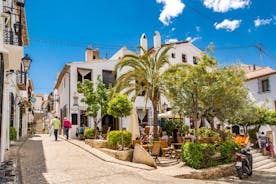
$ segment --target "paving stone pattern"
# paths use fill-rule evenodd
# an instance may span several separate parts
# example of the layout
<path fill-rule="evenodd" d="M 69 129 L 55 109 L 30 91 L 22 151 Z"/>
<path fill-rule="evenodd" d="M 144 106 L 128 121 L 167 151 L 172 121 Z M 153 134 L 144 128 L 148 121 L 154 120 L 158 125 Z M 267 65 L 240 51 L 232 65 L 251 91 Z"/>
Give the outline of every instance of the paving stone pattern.
<path fill-rule="evenodd" d="M 163 174 L 153 172 L 118 164 L 106 162 L 94 156 L 90 153 L 71 143 L 65 140 L 61 139 L 54 141 L 54 138 L 47 135 L 36 135 L 26 141 L 20 150 L 20 159 L 22 174 L 22 184 L 42 184 L 46 183 L 53 184 L 84 184 L 88 183 L 99 184 L 130 184 L 153 184 L 168 183 L 172 184 L 185 183 L 226 183 L 219 181 L 211 182 L 199 180 L 185 179 L 176 178 Z"/>

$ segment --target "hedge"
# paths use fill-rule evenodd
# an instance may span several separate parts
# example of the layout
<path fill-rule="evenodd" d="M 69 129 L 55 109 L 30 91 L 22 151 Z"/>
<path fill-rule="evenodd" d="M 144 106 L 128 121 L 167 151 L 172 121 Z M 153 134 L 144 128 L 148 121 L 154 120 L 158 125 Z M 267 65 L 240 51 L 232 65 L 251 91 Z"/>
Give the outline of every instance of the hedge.
<path fill-rule="evenodd" d="M 110 131 L 108 135 L 108 145 L 115 149 L 117 149 L 120 144 L 121 146 L 121 133 L 122 131 L 118 130 L 113 130 L 115 131 Z M 131 145 L 132 141 L 132 135 L 130 131 L 123 131 L 123 137 L 123 141 L 124 147 L 127 147 Z"/>

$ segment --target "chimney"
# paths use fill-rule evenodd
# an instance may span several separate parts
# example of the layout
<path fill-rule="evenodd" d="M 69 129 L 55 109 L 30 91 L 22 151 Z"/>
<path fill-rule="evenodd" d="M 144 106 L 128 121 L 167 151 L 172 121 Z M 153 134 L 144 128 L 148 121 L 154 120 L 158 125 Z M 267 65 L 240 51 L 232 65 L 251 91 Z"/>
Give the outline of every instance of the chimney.
<path fill-rule="evenodd" d="M 256 65 L 254 63 L 253 67 L 253 71 L 257 70 L 256 69 Z"/>
<path fill-rule="evenodd" d="M 93 49 L 92 46 L 88 46 L 86 49 L 85 56 L 85 61 L 87 62 L 91 62 L 95 60 L 100 59 L 100 54 L 98 49 Z"/>
<path fill-rule="evenodd" d="M 157 31 L 155 31 L 154 34 L 154 48 L 157 49 L 157 48 L 161 48 L 161 40 L 160 33 Z"/>
<path fill-rule="evenodd" d="M 145 34 L 146 33 L 143 33 L 140 39 L 140 45 L 143 49 L 147 51 L 148 49 L 148 45 L 147 38 Z M 140 55 L 143 55 L 144 53 L 144 52 L 141 48 L 140 50 Z"/>

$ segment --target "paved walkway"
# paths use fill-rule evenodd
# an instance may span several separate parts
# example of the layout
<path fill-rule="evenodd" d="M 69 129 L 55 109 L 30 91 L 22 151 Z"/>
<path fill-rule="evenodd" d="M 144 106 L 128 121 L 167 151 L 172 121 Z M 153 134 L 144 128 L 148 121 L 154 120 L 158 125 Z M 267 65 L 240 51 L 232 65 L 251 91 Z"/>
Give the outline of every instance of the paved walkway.
<path fill-rule="evenodd" d="M 144 183 L 142 184 L 179 183 L 226 183 L 223 181 L 215 181 L 187 180 L 175 178 L 167 175 L 146 170 L 108 162 L 102 160 L 93 155 L 89 152 L 65 140 L 61 139 L 57 142 L 53 140 L 54 138 L 47 135 L 36 135 L 25 142 L 19 152 L 20 156 L 22 175 L 22 180 L 23 184 L 42 184 L 47 183 L 52 184 L 56 183 L 57 184 L 86 184 L 84 183 L 103 184 L 107 183 L 110 184 L 117 183 L 122 184 L 127 183 L 137 184 Z"/>

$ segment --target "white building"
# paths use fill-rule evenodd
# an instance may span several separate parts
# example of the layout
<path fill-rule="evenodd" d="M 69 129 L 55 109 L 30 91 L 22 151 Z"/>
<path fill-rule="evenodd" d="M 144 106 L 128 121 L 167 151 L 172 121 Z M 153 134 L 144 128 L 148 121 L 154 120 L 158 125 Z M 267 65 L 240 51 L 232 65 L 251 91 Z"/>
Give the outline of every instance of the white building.
<path fill-rule="evenodd" d="M 246 71 L 246 76 L 247 80 L 246 83 L 252 96 L 253 96 L 259 106 L 264 106 L 270 110 L 271 111 L 276 111 L 276 71 L 271 68 L 267 67 L 260 67 L 253 65 L 242 65 L 243 67 Z M 274 148 L 276 148 L 276 126 L 271 126 L 267 125 L 260 128 L 260 132 L 267 132 L 268 134 L 272 134 L 273 141 L 274 145 Z"/>
<path fill-rule="evenodd" d="M 115 77 L 112 72 L 114 71 L 115 66 L 122 57 L 127 54 L 135 54 L 134 52 L 129 50 L 125 47 L 123 47 L 115 53 L 110 59 L 100 59 L 100 54 L 98 49 L 87 48 L 85 54 L 85 61 L 77 62 L 72 62 L 65 65 L 63 69 L 59 74 L 57 79 L 52 97 L 54 103 L 52 111 L 62 118 L 66 116 L 72 121 L 73 127 L 71 131 L 71 136 L 75 135 L 75 128 L 84 122 L 88 126 L 93 127 L 92 120 L 85 116 L 86 105 L 79 100 L 83 97 L 77 93 L 77 81 L 82 82 L 85 78 L 96 83 L 98 74 L 102 77 L 103 82 L 107 85 L 115 81 Z M 161 47 L 170 46 L 174 47 L 167 53 L 171 64 L 182 63 L 192 64 L 192 65 L 197 63 L 197 58 L 201 56 L 201 51 L 188 41 L 173 43 L 161 44 L 161 38 L 159 32 L 154 32 L 154 46 L 148 51 L 153 51 Z M 135 106 L 137 110 L 140 121 L 152 126 L 153 122 L 153 113 L 150 101 L 146 106 L 146 113 L 143 112 L 144 106 L 144 96 L 138 96 L 135 102 Z M 104 132 L 109 126 L 112 129 L 120 129 L 118 120 L 109 115 L 103 118 L 102 123 L 99 128 L 102 128 Z M 140 41 L 140 45 L 146 50 L 148 50 L 148 40 L 145 34 L 142 34 Z M 128 117 L 123 120 L 123 128 L 127 128 Z M 74 106 L 78 102 L 79 108 L 77 111 Z M 168 103 L 166 99 L 162 98 L 162 103 Z M 77 102 L 76 101 L 77 97 L 79 97 Z"/>
<path fill-rule="evenodd" d="M 22 60 L 24 53 L 23 47 L 28 45 L 28 39 L 26 22 L 24 5 L 24 1 L 4 0 L 0 0 L 0 76 L 0 112 L 1 136 L 0 161 L 3 161 L 5 150 L 9 148 L 10 145 L 9 132 L 11 126 L 15 128 L 17 132 L 17 139 L 27 134 L 27 123 L 31 117 L 31 111 L 29 111 L 31 106 L 29 99 L 33 89 L 31 81 L 28 78 Z"/>

